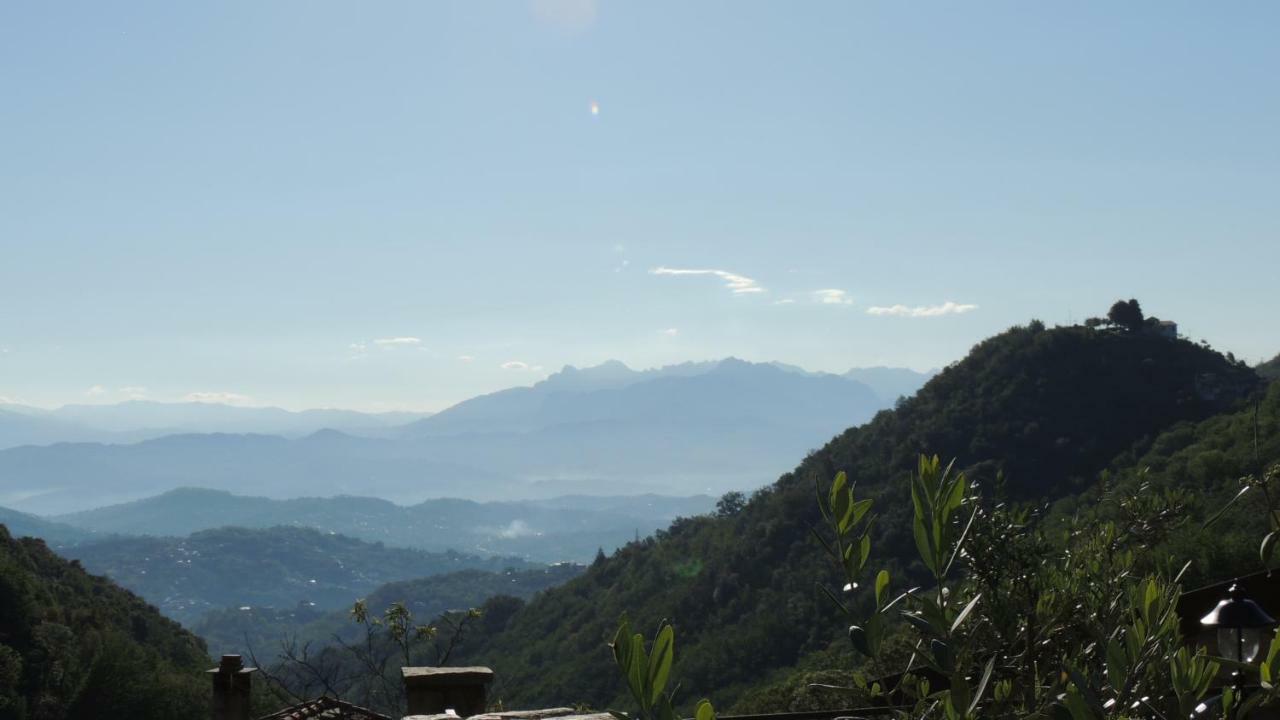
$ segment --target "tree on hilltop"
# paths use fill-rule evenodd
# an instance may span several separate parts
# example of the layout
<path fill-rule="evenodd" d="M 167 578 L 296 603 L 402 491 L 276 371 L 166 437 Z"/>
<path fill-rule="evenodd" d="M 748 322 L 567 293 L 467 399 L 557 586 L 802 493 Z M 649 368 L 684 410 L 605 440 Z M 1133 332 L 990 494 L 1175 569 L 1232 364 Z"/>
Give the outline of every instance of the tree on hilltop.
<path fill-rule="evenodd" d="M 1109 310 L 1107 318 L 1114 325 L 1122 328 L 1129 332 L 1138 332 L 1144 328 L 1145 318 L 1137 299 L 1130 299 L 1126 301 L 1116 301 Z"/>

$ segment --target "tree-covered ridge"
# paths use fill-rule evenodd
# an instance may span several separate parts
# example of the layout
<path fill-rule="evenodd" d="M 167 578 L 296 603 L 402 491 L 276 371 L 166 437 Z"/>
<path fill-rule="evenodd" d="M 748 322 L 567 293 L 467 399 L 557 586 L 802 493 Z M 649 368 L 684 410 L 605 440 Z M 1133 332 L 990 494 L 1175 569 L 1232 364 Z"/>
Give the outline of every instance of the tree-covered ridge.
<path fill-rule="evenodd" d="M 679 516 L 707 512 L 715 502 L 710 496 L 676 497 L 645 495 L 643 504 L 630 497 L 596 497 L 566 496 L 536 500 L 478 502 L 453 498 L 431 499 L 408 507 L 372 497 L 344 496 L 324 498 L 310 497 L 281 500 L 199 488 L 180 488 L 150 498 L 52 518 L 75 528 L 101 534 L 183 536 L 203 530 L 225 527 L 268 528 L 278 526 L 309 527 L 338 533 L 369 542 L 440 552 L 450 549 L 477 555 L 518 555 L 537 561 L 588 561 L 600 546 L 610 551 L 632 539 L 634 533 L 649 534 Z"/>
<path fill-rule="evenodd" d="M 1258 375 L 1269 381 L 1280 379 L 1280 353 L 1277 356 L 1268 361 L 1262 363 L 1255 368 Z"/>
<path fill-rule="evenodd" d="M 209 661 L 202 642 L 135 596 L 106 579 L 88 574 L 76 563 L 59 558 L 39 540 L 14 538 L 0 525 L 0 719 L 83 720 L 127 718 L 166 720 L 207 715 L 208 689 L 201 672 Z"/>
<path fill-rule="evenodd" d="M 1258 384 L 1254 372 L 1193 343 L 1141 333 L 1117 333 L 1077 327 L 1048 330 L 1037 321 L 984 341 L 894 410 L 881 412 L 871 422 L 843 433 L 734 513 L 679 521 L 650 541 L 630 544 L 577 579 L 537 597 L 498 633 L 477 639 L 462 650 L 467 662 L 491 663 L 506 680 L 510 703 L 527 704 L 574 701 L 606 707 L 619 691 L 612 679 L 591 670 L 603 660 L 601 643 L 613 634 L 617 618 L 627 610 L 638 627 L 654 627 L 665 617 L 676 623 L 682 646 L 676 670 L 690 696 L 712 695 L 726 708 L 746 690 L 778 677 L 806 656 L 828 649 L 837 638 L 828 604 L 814 589 L 814 580 L 834 580 L 820 558 L 809 530 L 819 522 L 813 487 L 841 470 L 883 509 L 874 531 L 875 545 L 896 578 L 920 576 L 904 507 L 905 476 L 923 449 L 954 458 L 980 483 L 994 486 L 999 471 L 1005 476 L 999 491 L 1015 498 L 1057 498 L 1086 488 L 1118 456 L 1177 422 L 1200 420 L 1230 408 Z"/>
<path fill-rule="evenodd" d="M 92 533 L 61 523 L 52 521 L 33 515 L 0 507 L 0 523 L 6 526 L 12 535 L 19 537 L 37 537 L 57 547 L 74 544 L 92 539 Z"/>
<path fill-rule="evenodd" d="M 168 616 L 190 624 L 207 611 L 229 607 L 255 607 L 294 608 L 300 603 L 313 603 L 323 610 L 349 606 L 351 602 L 385 583 L 469 569 L 500 571 L 510 567 L 523 568 L 530 566 L 518 558 L 481 558 L 450 551 L 441 553 L 391 547 L 306 528 L 279 527 L 266 529 L 222 528 L 195 533 L 186 538 L 158 537 L 118 537 L 70 548 L 67 553 L 95 572 L 110 576 L 118 583 L 157 604 Z"/>

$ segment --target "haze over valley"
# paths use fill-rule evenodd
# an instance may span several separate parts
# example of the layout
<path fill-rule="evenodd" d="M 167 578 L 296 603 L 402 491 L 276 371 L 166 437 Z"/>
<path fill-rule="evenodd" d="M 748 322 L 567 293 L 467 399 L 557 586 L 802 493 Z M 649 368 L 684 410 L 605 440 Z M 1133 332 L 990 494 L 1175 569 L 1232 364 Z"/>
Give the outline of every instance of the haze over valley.
<path fill-rule="evenodd" d="M 405 417 L 331 411 L 288 413 L 279 409 L 145 403 L 68 408 L 37 414 L 0 408 L 9 426 L 0 455 L 0 506 L 38 515 L 61 515 L 142 499 L 185 486 L 279 499 L 347 495 L 380 498 L 405 505 L 445 497 L 484 501 L 547 499 L 565 495 L 714 495 L 761 486 L 786 468 L 792 458 L 824 442 L 845 427 L 863 422 L 922 384 L 930 375 L 906 370 L 854 370 L 844 376 L 807 372 L 795 367 L 730 360 L 691 363 L 638 372 L 616 362 L 583 369 L 569 367 L 532 386 L 513 388 L 470 399 L 433 415 L 396 424 Z M 38 432 L 49 432 L 51 417 L 60 422 L 74 416 L 92 433 L 138 433 L 151 424 L 183 428 L 183 432 L 131 442 L 78 442 L 75 433 L 45 438 L 53 444 L 11 446 Z M 330 420 L 343 420 L 344 431 L 321 425 Z"/>

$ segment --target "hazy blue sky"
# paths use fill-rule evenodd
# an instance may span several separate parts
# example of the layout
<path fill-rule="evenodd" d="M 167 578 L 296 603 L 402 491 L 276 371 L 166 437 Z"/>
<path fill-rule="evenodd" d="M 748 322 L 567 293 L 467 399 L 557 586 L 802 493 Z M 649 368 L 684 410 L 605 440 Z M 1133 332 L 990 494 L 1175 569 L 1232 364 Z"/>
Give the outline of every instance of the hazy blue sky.
<path fill-rule="evenodd" d="M 1114 298 L 1137 296 L 1149 313 L 1179 321 L 1184 332 L 1255 361 L 1280 351 L 1280 42 L 1280 3 L 1081 2 L 1059 3 L 653 2 L 163 2 L 3 3 L 0 17 L 0 397 L 40 404 L 229 393 L 287 407 L 438 408 L 478 392 L 531 382 L 566 363 L 584 365 L 615 357 L 637 367 L 733 355 L 833 371 L 879 363 L 924 368 L 950 363 L 983 337 L 1035 316 L 1056 324 L 1104 312 Z"/>

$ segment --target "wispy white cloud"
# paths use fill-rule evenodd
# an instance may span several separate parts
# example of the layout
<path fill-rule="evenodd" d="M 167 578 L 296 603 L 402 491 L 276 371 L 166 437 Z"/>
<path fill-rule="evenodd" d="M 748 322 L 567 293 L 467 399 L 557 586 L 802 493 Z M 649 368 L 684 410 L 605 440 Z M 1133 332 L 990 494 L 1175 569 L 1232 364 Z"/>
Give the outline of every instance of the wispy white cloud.
<path fill-rule="evenodd" d="M 237 393 L 229 392 L 217 392 L 202 391 L 189 393 L 183 397 L 183 401 L 190 402 L 235 405 L 249 405 L 254 403 L 253 399 L 249 396 Z"/>
<path fill-rule="evenodd" d="M 89 397 L 97 397 L 106 393 L 106 388 L 101 385 L 93 385 L 86 390 L 84 394 Z"/>
<path fill-rule="evenodd" d="M 532 365 L 523 361 L 515 360 L 511 360 L 501 364 L 500 368 L 504 370 L 515 371 L 539 371 L 543 368 L 538 365 Z"/>
<path fill-rule="evenodd" d="M 957 314 L 963 314 L 978 309 L 977 304 L 961 304 L 949 301 L 939 305 L 909 307 L 901 304 L 890 306 L 873 306 L 867 309 L 868 314 L 878 316 L 917 317 L 936 317 Z"/>
<path fill-rule="evenodd" d="M 406 336 L 402 337 L 382 338 L 373 340 L 374 344 L 381 347 L 408 346 L 418 345 L 422 343 L 421 338 Z"/>
<path fill-rule="evenodd" d="M 457 360 L 461 362 L 468 363 L 473 362 L 475 358 L 470 355 L 458 355 Z"/>
<path fill-rule="evenodd" d="M 754 279 L 728 271 L 713 269 L 694 269 L 672 268 L 661 266 L 650 270 L 650 274 L 664 276 L 713 276 L 722 280 L 730 291 L 735 294 L 743 294 L 760 293 L 766 291 Z"/>
<path fill-rule="evenodd" d="M 787 305 L 794 304 L 796 301 L 792 298 L 784 298 L 775 301 L 771 304 L 778 305 Z"/>
<path fill-rule="evenodd" d="M 146 398 L 148 394 L 147 388 L 140 386 L 125 386 L 119 388 L 118 391 L 128 399 L 133 400 L 140 400 Z"/>
<path fill-rule="evenodd" d="M 662 330 L 662 334 L 669 337 L 675 337 L 679 335 L 679 329 L 673 327 Z"/>
<path fill-rule="evenodd" d="M 843 289 L 821 289 L 813 291 L 812 295 L 820 304 L 847 305 L 852 305 L 853 301 Z"/>

